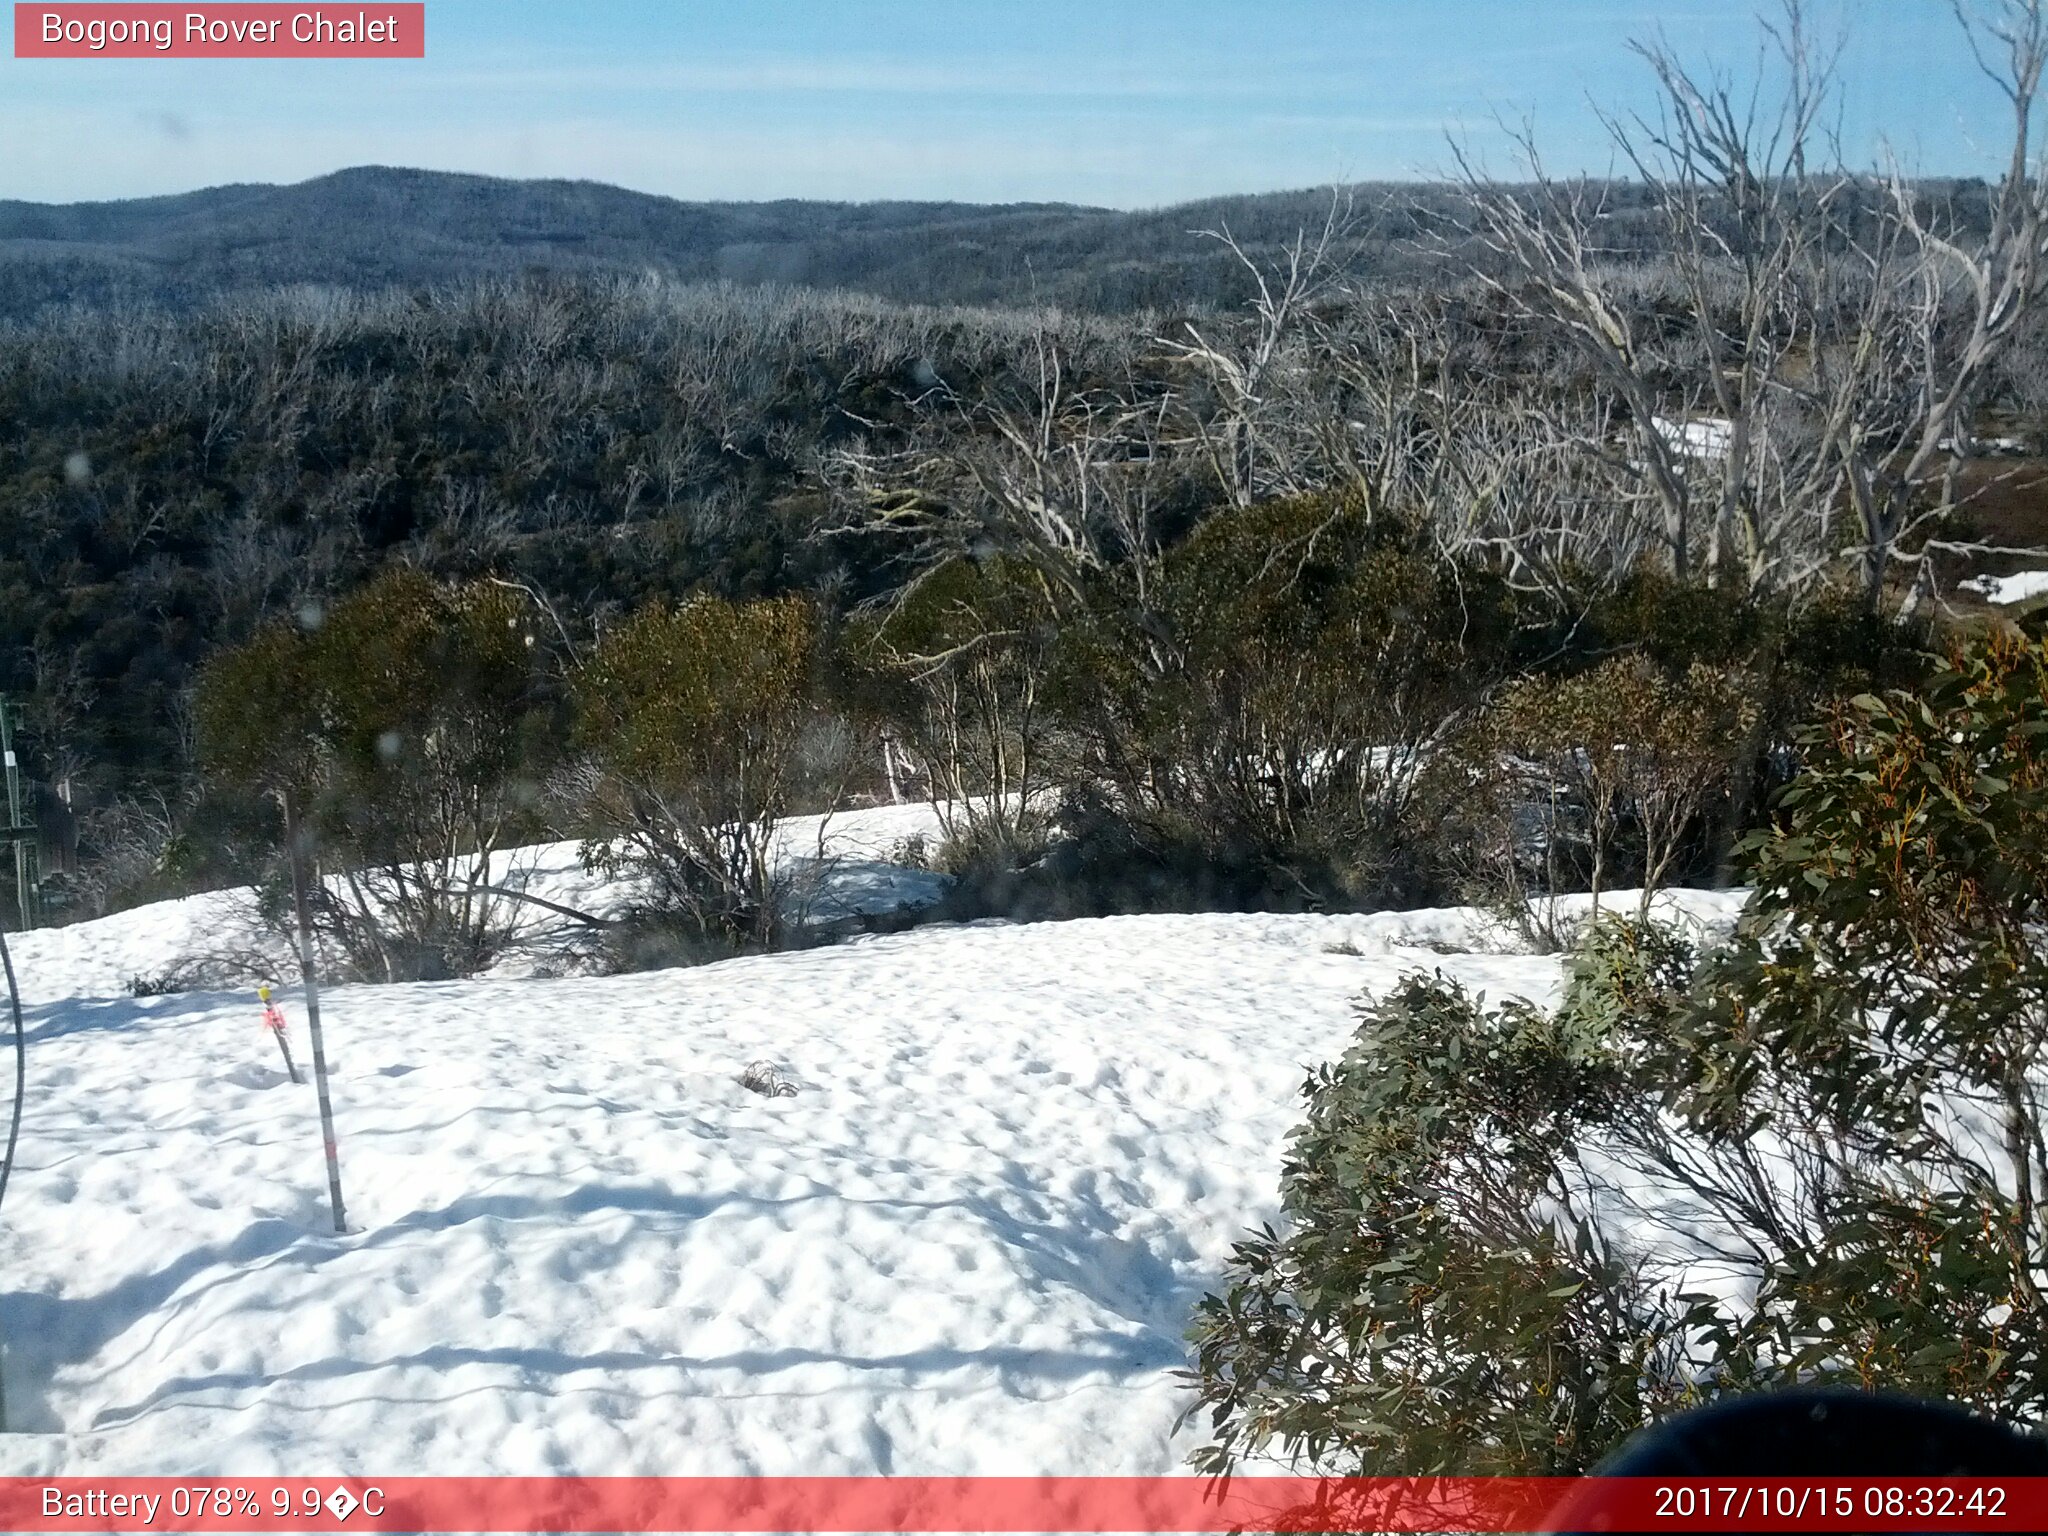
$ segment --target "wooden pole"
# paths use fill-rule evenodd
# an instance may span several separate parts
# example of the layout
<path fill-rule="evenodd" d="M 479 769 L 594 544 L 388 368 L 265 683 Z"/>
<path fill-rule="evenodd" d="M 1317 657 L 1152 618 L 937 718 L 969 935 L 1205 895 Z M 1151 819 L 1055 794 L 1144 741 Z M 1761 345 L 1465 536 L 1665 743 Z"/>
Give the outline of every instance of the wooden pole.
<path fill-rule="evenodd" d="M 335 1232 L 347 1232 L 338 1163 L 338 1151 L 324 1053 L 317 984 L 314 948 L 308 906 L 305 849 L 301 836 L 295 797 L 289 789 L 281 793 L 293 888 L 310 1049 L 318 1101 Z"/>

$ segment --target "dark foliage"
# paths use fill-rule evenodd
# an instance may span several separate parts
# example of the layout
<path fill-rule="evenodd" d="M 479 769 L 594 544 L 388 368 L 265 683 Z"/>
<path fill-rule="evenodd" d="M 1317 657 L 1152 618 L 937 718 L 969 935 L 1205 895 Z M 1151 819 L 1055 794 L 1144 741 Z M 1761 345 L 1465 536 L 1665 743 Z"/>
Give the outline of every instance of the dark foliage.
<path fill-rule="evenodd" d="M 1078 740 L 1088 793 L 1081 817 L 1167 875 L 1238 895 L 1235 904 L 1313 909 L 1397 903 L 1429 893 L 1425 818 L 1415 814 L 1431 753 L 1505 665 L 1513 621 L 1508 593 L 1488 571 L 1439 557 L 1418 530 L 1391 518 L 1374 519 L 1344 497 L 1322 494 L 1219 513 L 1164 558 L 1139 620 L 1113 596 L 1063 638 L 1055 706 Z"/>
<path fill-rule="evenodd" d="M 445 587 L 418 573 L 399 568 L 358 589 L 310 623 L 277 621 L 211 659 L 196 690 L 195 712 L 204 767 L 213 781 L 250 797 L 289 796 L 297 809 L 313 868 L 334 877 L 310 883 L 308 894 L 317 928 L 350 974 L 376 980 L 438 979 L 472 973 L 493 959 L 519 924 L 519 914 L 495 893 L 494 855 L 536 839 L 540 786 L 553 764 L 545 679 L 528 606 L 518 593 L 492 582 Z M 261 892 L 276 922 L 284 922 L 284 872 L 272 860 Z"/>
<path fill-rule="evenodd" d="M 636 877 L 637 903 L 622 940 L 634 951 L 625 960 L 701 958 L 742 948 L 780 944 L 804 896 L 794 864 L 777 856 L 777 830 L 790 813 L 836 802 L 846 766 L 844 742 L 824 709 L 825 671 L 820 618 L 813 605 L 796 596 L 738 603 L 705 596 L 677 607 L 652 603 L 606 634 L 570 682 L 577 740 L 590 766 L 588 864 Z"/>
<path fill-rule="evenodd" d="M 189 831 L 183 863 L 189 879 L 236 879 L 235 807 L 194 796 L 186 690 L 209 649 L 247 640 L 262 624 L 331 602 L 394 563 L 453 580 L 499 575 L 546 596 L 573 631 L 548 624 L 544 644 L 587 643 L 596 624 L 652 598 L 705 588 L 734 597 L 841 586 L 855 597 L 887 586 L 890 553 L 871 543 L 815 539 L 824 510 L 805 468 L 832 445 L 886 430 L 932 370 L 963 379 L 1001 373 L 1032 342 L 1030 325 L 1002 317 L 891 309 L 857 300 L 751 299 L 729 293 L 535 281 L 372 301 L 282 294 L 180 316 L 72 313 L 11 334 L 0 351 L 0 694 L 29 699 L 25 745 L 33 778 L 68 790 L 79 864 L 98 858 L 94 816 L 131 795 L 162 795 Z M 53 831 L 60 820 L 54 791 L 42 797 Z M 1068 338 L 1085 355 L 1096 343 L 1079 328 Z"/>
<path fill-rule="evenodd" d="M 2048 1255 L 2042 1052 L 2048 1045 L 2048 964 L 2040 935 L 2048 873 L 2048 640 L 2002 635 L 1951 657 L 1919 691 L 1861 697 L 1805 741 L 1809 771 L 1778 799 L 1784 823 L 1745 847 L 1753 891 L 1730 942 L 1704 956 L 1651 925 L 1611 919 L 1585 935 L 1554 1014 L 1514 1000 L 1491 1008 L 1442 976 L 1411 976 L 1370 1006 L 1346 1056 L 1313 1072 L 1281 1182 L 1286 1224 L 1240 1244 L 1227 1288 L 1197 1311 L 1193 1380 L 1216 1439 L 1196 1460 L 1216 1472 L 1262 1455 L 1369 1473 L 1582 1471 L 1639 1425 L 1704 1397 L 1814 1379 L 1955 1401 L 2002 1420 L 2038 1425 L 2048 1410 L 2041 1322 Z"/>

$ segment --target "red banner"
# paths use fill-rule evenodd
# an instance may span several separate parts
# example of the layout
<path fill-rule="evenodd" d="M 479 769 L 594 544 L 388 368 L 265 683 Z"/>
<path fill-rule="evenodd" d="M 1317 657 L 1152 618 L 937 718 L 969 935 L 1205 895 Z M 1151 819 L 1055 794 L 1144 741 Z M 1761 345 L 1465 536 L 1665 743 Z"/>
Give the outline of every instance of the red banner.
<path fill-rule="evenodd" d="M 16 58 L 423 58 L 425 54 L 425 5 L 420 0 L 398 3 L 261 3 L 19 3 L 14 5 L 14 50 Z"/>
<path fill-rule="evenodd" d="M 2048 1479 L 1781 1479 L 1235 1478 L 1222 1487 L 1198 1478 L 242 1478 L 0 1479 L 0 1530 L 11 1532 L 97 1531 L 678 1532 L 1124 1532 L 1757 1531 L 2048 1531 Z"/>

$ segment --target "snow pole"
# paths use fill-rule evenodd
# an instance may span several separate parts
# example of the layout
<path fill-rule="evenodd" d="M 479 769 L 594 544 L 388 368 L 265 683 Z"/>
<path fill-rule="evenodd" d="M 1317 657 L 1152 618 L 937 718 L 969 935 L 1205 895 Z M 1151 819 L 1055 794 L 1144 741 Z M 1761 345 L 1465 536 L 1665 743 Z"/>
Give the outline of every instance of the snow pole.
<path fill-rule="evenodd" d="M 268 984 L 259 984 L 258 993 L 263 1006 L 262 1023 L 273 1035 L 283 1055 L 291 1081 L 296 1085 L 302 1081 L 298 1074 L 289 1049 L 286 1020 L 271 998 L 271 990 Z"/>
<path fill-rule="evenodd" d="M 310 1047 L 320 1115 L 335 1232 L 342 1235 L 347 1229 L 339 1173 L 337 1144 L 327 1076 L 320 1017 L 314 951 L 308 907 L 305 855 L 293 792 L 289 789 L 280 791 L 291 872 Z"/>

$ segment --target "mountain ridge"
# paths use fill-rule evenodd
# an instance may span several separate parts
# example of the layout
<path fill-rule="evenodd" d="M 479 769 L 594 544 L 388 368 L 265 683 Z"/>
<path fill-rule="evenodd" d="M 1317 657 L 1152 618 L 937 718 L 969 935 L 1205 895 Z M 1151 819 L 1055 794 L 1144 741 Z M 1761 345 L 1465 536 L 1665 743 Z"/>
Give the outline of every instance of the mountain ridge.
<path fill-rule="evenodd" d="M 1327 212 L 1329 191 L 1270 192 L 1131 212 L 1069 203 L 976 204 L 947 201 L 685 201 L 588 180 L 523 180 L 385 166 L 355 166 L 297 183 L 236 183 L 146 198 L 61 204 L 0 200 L 0 316 L 21 317 L 54 305 L 127 301 L 184 306 L 245 288 L 304 283 L 363 288 L 436 285 L 531 271 L 662 275 L 673 279 L 843 288 L 906 301 L 989 304 L 1050 302 L 1081 309 L 1119 312 L 1235 299 L 1234 256 L 1191 232 L 1225 222 L 1255 245 L 1281 240 Z"/>

